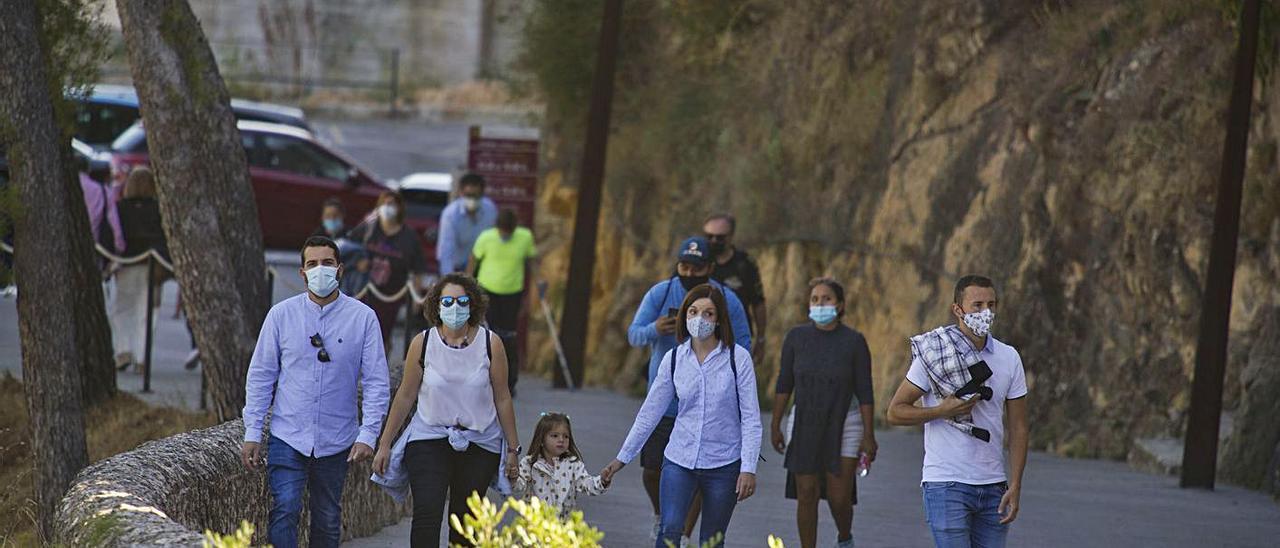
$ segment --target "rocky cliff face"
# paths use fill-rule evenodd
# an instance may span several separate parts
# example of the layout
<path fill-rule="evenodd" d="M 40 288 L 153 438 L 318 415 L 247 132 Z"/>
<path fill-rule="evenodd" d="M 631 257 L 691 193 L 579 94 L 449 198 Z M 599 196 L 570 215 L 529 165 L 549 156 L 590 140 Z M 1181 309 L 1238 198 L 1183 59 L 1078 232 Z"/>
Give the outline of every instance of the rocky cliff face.
<path fill-rule="evenodd" d="M 936 2 L 718 1 L 629 4 L 624 29 L 591 318 L 588 381 L 641 391 L 646 350 L 627 347 L 624 331 L 645 288 L 670 273 L 674 243 L 699 229 L 705 214 L 726 209 L 739 215 L 739 243 L 759 259 L 773 318 L 766 336 L 771 358 L 757 365 L 762 384 L 776 376 L 776 351 L 787 328 L 802 321 L 807 279 L 825 273 L 845 282 L 849 290 L 847 323 L 866 334 L 874 357 L 877 405 L 882 410 L 908 366 L 907 336 L 946 322 L 953 281 L 964 273 L 983 273 L 995 278 L 1002 301 L 994 333 L 1021 350 L 1031 390 L 1033 446 L 1072 456 L 1123 458 L 1137 437 L 1181 434 L 1185 425 L 1235 43 L 1234 22 L 1217 1 Z M 1226 403 L 1238 420 L 1224 466 L 1240 482 L 1255 486 L 1275 477 L 1278 431 L 1272 407 L 1280 394 L 1279 357 L 1267 350 L 1264 321 L 1280 303 L 1280 190 L 1276 176 L 1280 97 L 1268 70 L 1257 81 L 1231 327 Z M 548 101 L 546 173 L 538 215 L 545 278 L 561 281 L 567 267 L 578 159 L 596 11 L 574 0 L 543 0 L 530 19 L 525 63 Z M 541 336 L 541 361 L 551 363 L 549 346 Z M 1275 43 L 1266 41 L 1264 59 L 1274 59 Z"/>

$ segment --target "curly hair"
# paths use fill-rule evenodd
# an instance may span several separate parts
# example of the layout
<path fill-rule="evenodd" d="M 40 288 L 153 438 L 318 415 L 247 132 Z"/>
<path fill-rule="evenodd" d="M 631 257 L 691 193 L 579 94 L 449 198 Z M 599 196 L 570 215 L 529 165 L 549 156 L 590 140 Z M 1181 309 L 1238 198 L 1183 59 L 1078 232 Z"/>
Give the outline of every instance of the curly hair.
<path fill-rule="evenodd" d="M 440 278 L 431 288 L 428 293 L 423 312 L 424 316 L 432 326 L 443 326 L 439 313 L 440 301 L 444 288 L 451 284 L 461 286 L 471 300 L 468 325 L 473 326 L 479 325 L 485 318 L 488 305 L 487 297 L 474 278 L 462 273 L 451 273 Z"/>

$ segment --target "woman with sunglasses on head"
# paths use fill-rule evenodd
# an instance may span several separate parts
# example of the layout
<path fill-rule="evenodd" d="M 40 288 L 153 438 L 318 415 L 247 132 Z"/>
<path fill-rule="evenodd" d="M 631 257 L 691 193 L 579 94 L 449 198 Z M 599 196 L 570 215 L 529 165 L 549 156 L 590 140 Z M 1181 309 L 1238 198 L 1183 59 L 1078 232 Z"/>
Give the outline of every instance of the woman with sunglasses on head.
<path fill-rule="evenodd" d="M 507 354 L 499 337 L 480 325 L 485 315 L 486 298 L 474 279 L 464 274 L 448 274 L 430 289 L 425 306 L 426 319 L 435 326 L 414 337 L 406 353 L 403 379 L 397 391 L 374 460 L 375 481 L 393 491 L 407 484 L 413 495 L 413 516 L 410 541 L 413 547 L 439 546 L 446 492 L 449 514 L 462 519 L 467 510 L 466 499 L 474 492 L 483 496 L 500 467 L 505 479 L 517 478 L 519 446 L 513 406 L 507 382 Z M 449 546 L 467 542 L 450 528 Z M 417 407 L 405 432 L 396 437 L 413 407 Z"/>
<path fill-rule="evenodd" d="M 616 459 L 602 470 L 602 481 L 611 481 L 615 473 L 636 458 L 672 400 L 677 400 L 677 413 L 670 440 L 665 449 L 660 487 L 661 533 L 654 546 L 680 545 L 684 524 L 696 491 L 702 494 L 702 522 L 698 546 L 725 534 L 736 503 L 754 495 L 762 429 L 752 357 L 744 347 L 736 345 L 724 293 L 713 284 L 701 284 L 690 290 L 679 309 L 677 327 L 678 346 L 665 353 L 651 388 Z"/>

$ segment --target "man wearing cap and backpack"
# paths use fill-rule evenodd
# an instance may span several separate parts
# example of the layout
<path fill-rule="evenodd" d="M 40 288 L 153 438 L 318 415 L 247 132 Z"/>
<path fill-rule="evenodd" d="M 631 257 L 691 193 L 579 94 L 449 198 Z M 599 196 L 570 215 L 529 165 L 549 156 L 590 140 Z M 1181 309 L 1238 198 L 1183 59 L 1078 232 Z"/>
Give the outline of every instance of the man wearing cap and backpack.
<path fill-rule="evenodd" d="M 736 343 L 749 351 L 751 347 L 751 333 L 745 309 L 736 294 L 729 288 L 711 278 L 715 265 L 708 241 L 700 237 L 692 237 L 685 240 L 679 247 L 675 275 L 654 285 L 645 295 L 628 330 L 628 342 L 635 347 L 648 346 L 651 350 L 647 376 L 648 385 L 652 386 L 663 355 L 676 346 L 677 314 L 688 290 L 705 283 L 711 283 L 724 293 Z M 660 526 L 658 494 L 665 449 L 674 426 L 677 406 L 673 402 L 642 449 L 640 459 L 643 470 L 643 482 L 652 504 L 655 517 L 654 539 Z M 689 536 L 700 510 L 699 499 L 695 499 L 685 529 L 685 537 Z"/>

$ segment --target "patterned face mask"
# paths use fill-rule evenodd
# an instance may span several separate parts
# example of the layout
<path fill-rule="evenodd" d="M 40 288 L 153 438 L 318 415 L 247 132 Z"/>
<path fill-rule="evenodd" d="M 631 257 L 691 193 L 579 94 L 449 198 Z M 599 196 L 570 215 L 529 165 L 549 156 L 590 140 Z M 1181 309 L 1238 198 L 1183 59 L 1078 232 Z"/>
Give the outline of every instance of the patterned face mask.
<path fill-rule="evenodd" d="M 692 316 L 687 319 L 686 324 L 689 332 L 692 337 L 699 340 L 705 339 L 714 333 L 716 325 L 704 319 L 700 316 Z"/>
<path fill-rule="evenodd" d="M 971 329 L 973 333 L 979 337 L 986 337 L 990 332 L 995 315 L 994 311 L 989 308 L 976 312 L 968 313 L 963 316 L 964 323 Z"/>

